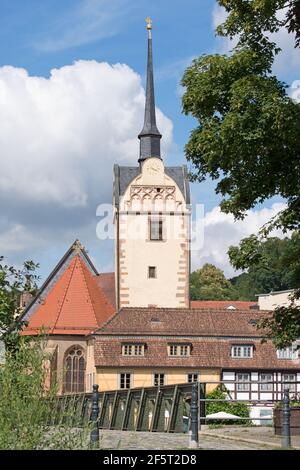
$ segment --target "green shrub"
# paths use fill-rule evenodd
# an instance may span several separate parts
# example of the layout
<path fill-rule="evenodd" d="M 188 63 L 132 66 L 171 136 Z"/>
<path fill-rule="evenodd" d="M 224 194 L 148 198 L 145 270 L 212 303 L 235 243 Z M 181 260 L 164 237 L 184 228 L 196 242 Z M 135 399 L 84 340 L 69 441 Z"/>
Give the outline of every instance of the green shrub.
<path fill-rule="evenodd" d="M 66 425 L 53 427 L 48 426 L 49 418 L 53 412 L 54 400 L 56 393 L 56 387 L 45 390 L 45 381 L 47 373 L 44 362 L 48 359 L 45 349 L 45 342 L 40 338 L 29 341 L 21 337 L 17 351 L 7 355 L 5 364 L 0 367 L 0 449 L 13 450 L 58 449 L 77 449 L 88 448 L 88 435 L 87 428 L 71 428 Z"/>
<path fill-rule="evenodd" d="M 248 418 L 249 416 L 249 408 L 246 403 L 232 402 L 221 402 L 217 401 L 219 399 L 225 399 L 229 396 L 226 392 L 221 390 L 219 386 L 216 389 L 206 395 L 207 399 L 217 400 L 214 402 L 212 401 L 206 402 L 206 415 L 217 413 L 222 411 L 228 413 L 236 415 L 236 416 Z M 207 423 L 210 424 L 250 424 L 249 420 L 208 420 Z"/>

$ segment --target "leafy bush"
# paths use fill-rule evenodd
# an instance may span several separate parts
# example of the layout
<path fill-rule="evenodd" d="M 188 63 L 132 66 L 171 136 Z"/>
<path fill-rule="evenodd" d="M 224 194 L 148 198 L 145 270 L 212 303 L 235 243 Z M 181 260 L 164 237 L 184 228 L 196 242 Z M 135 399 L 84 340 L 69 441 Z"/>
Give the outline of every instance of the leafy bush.
<path fill-rule="evenodd" d="M 45 390 L 45 380 L 48 373 L 44 363 L 48 359 L 45 349 L 45 342 L 40 338 L 29 341 L 21 337 L 18 348 L 14 353 L 7 354 L 5 365 L 0 366 L 0 449 L 13 450 L 58 449 L 80 449 L 88 447 L 88 428 L 71 428 L 66 425 L 51 427 L 47 425 L 53 411 L 56 386 Z"/>
<path fill-rule="evenodd" d="M 206 415 L 217 413 L 222 411 L 228 413 L 236 415 L 236 416 L 248 418 L 249 416 L 249 408 L 246 403 L 232 402 L 228 401 L 228 402 L 221 401 L 223 402 L 216 401 L 219 399 L 226 399 L 228 396 L 225 391 L 222 391 L 219 386 L 216 389 L 206 395 L 206 398 L 209 399 L 216 400 L 215 402 L 212 401 L 206 402 Z M 208 424 L 249 424 L 249 420 L 208 420 Z"/>
<path fill-rule="evenodd" d="M 290 397 L 289 406 L 291 408 L 296 407 L 300 407 L 300 393 L 290 393 Z M 279 402 L 275 403 L 274 408 L 282 408 L 283 401 L 277 401 Z"/>

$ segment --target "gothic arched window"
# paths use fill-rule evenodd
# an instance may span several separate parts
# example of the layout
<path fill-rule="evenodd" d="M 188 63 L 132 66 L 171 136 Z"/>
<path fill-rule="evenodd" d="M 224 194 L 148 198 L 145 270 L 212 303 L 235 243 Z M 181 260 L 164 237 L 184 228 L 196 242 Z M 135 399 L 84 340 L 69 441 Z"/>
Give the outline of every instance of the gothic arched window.
<path fill-rule="evenodd" d="M 80 392 L 84 392 L 85 372 L 85 364 L 84 351 L 80 346 L 76 345 L 70 348 L 65 354 L 64 367 L 64 393 Z"/>

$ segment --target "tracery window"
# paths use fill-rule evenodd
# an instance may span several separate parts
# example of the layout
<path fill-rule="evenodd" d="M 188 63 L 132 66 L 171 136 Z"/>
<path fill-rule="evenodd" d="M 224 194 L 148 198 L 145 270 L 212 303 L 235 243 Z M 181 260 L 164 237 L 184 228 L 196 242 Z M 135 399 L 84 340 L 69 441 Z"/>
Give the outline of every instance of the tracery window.
<path fill-rule="evenodd" d="M 70 348 L 66 353 L 64 363 L 64 393 L 82 392 L 84 391 L 85 369 L 85 364 L 84 351 L 80 346 L 76 345 Z"/>

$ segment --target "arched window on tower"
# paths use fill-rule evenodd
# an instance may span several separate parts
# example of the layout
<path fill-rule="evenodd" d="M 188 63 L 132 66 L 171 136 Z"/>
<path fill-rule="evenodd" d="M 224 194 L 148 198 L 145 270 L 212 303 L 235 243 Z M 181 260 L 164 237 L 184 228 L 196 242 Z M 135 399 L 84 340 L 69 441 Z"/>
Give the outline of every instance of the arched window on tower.
<path fill-rule="evenodd" d="M 85 364 L 84 351 L 79 345 L 75 345 L 68 349 L 65 355 L 64 364 L 64 393 L 84 392 L 85 374 Z"/>

